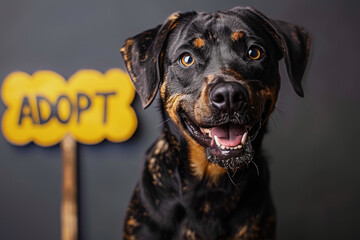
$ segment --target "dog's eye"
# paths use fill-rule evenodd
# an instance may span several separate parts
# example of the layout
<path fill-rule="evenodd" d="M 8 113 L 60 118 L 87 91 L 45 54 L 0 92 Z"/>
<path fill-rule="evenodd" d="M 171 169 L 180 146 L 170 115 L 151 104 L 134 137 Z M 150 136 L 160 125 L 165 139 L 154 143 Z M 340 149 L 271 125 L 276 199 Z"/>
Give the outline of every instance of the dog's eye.
<path fill-rule="evenodd" d="M 180 59 L 181 66 L 182 65 L 186 67 L 188 67 L 194 64 L 195 63 L 193 55 L 189 53 L 183 53 Z"/>
<path fill-rule="evenodd" d="M 248 55 L 250 59 L 254 60 L 258 60 L 262 58 L 264 54 L 262 50 L 263 49 L 259 49 L 261 48 L 255 46 L 251 46 L 248 51 Z"/>

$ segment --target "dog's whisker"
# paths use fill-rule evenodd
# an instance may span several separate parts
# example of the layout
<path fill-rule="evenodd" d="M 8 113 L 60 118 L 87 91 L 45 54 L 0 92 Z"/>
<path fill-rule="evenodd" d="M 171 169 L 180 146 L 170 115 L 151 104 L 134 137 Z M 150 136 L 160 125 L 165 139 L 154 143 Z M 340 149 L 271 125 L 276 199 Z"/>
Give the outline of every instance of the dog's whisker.
<path fill-rule="evenodd" d="M 232 177 L 234 177 L 237 172 L 237 169 L 236 169 L 233 174 Z"/>
<path fill-rule="evenodd" d="M 286 114 L 277 107 L 275 107 L 273 112 L 270 116 L 270 118 L 273 122 L 276 127 L 278 127 L 278 125 L 279 119 L 284 120 L 288 119 L 287 118 Z"/>
<path fill-rule="evenodd" d="M 250 162 L 253 163 L 257 171 L 257 176 L 260 176 L 259 170 L 257 164 L 253 161 Z"/>
<path fill-rule="evenodd" d="M 171 120 L 171 118 L 169 118 L 164 121 L 158 124 L 156 127 L 159 127 L 163 125 L 167 122 Z"/>
<path fill-rule="evenodd" d="M 237 188 L 238 188 L 237 184 L 234 182 L 230 174 L 229 175 L 229 171 L 227 171 L 227 174 L 232 184 Z"/>
<path fill-rule="evenodd" d="M 241 172 L 242 176 L 244 176 L 244 174 L 245 170 L 244 165 L 242 165 L 242 174 Z M 242 161 L 242 164 L 245 162 L 245 163 L 247 166 L 248 169 L 248 165 L 246 161 L 244 161 Z"/>
<path fill-rule="evenodd" d="M 240 125 L 241 123 L 241 122 L 237 115 L 235 113 L 234 115 L 237 120 Z"/>
<path fill-rule="evenodd" d="M 282 117 L 282 119 L 287 119 L 287 115 L 281 110 L 277 107 L 275 106 L 273 113 L 271 116 L 274 115 Z"/>

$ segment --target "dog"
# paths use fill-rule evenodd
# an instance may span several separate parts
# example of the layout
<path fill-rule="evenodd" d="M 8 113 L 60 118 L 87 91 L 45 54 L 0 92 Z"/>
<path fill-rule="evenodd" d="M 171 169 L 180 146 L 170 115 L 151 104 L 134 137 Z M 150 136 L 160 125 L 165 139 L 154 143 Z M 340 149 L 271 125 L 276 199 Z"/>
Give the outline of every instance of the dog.
<path fill-rule="evenodd" d="M 123 235 L 124 239 L 166 240 L 181 239 L 191 240 L 240 239 L 275 239 L 275 212 L 269 188 L 269 173 L 267 163 L 261 151 L 261 144 L 269 117 L 275 107 L 280 86 L 280 77 L 278 67 L 279 60 L 284 58 L 290 81 L 296 93 L 303 98 L 302 79 L 307 63 L 310 50 L 310 38 L 308 32 L 301 27 L 281 21 L 270 19 L 251 7 L 236 7 L 229 10 L 210 13 L 197 12 L 173 13 L 163 24 L 128 39 L 121 50 L 125 64 L 144 108 L 151 104 L 158 92 L 163 121 L 163 131 L 146 153 L 144 166 L 141 178 L 136 186 L 127 211 Z"/>

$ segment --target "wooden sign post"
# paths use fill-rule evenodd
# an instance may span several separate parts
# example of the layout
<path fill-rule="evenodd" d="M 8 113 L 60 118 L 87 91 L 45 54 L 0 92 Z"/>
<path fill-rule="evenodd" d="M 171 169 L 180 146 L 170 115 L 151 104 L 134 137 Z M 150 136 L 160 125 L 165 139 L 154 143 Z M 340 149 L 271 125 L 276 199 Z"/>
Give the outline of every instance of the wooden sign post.
<path fill-rule="evenodd" d="M 77 156 L 76 141 L 68 133 L 62 141 L 60 145 L 61 149 L 62 161 L 62 188 L 61 211 L 61 240 L 77 240 L 78 238 L 79 227 L 78 220 L 78 192 L 77 185 L 78 187 L 77 170 Z"/>

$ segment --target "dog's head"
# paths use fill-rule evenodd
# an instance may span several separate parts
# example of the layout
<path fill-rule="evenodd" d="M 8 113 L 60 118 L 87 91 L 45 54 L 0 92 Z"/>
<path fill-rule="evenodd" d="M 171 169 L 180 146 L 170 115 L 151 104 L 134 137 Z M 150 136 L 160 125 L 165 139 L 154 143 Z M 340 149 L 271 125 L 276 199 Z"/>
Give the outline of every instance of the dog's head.
<path fill-rule="evenodd" d="M 244 162 L 250 162 L 253 154 L 252 143 L 260 129 L 266 122 L 274 108 L 280 86 L 280 79 L 278 71 L 278 60 L 284 58 L 290 80 L 297 94 L 303 96 L 301 81 L 308 60 L 310 40 L 307 32 L 302 28 L 280 21 L 271 20 L 252 8 L 237 7 L 227 11 L 211 13 L 202 13 L 194 12 L 171 15 L 164 24 L 129 39 L 121 50 L 127 67 L 144 108 L 150 105 L 159 89 L 162 101 L 166 111 L 170 117 L 181 130 L 187 140 L 196 145 L 207 154 L 207 159 L 226 169 L 236 169 Z"/>

